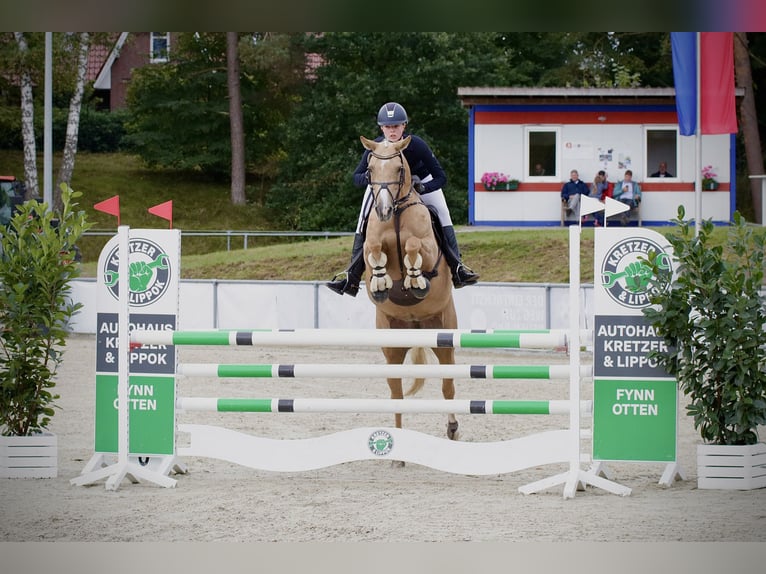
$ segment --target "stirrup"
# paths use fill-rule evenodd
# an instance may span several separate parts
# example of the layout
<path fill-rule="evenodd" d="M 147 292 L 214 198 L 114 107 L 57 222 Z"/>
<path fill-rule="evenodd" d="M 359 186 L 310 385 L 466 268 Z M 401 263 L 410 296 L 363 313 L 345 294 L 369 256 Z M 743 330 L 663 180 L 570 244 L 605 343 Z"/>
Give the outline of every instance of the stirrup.
<path fill-rule="evenodd" d="M 453 284 L 456 289 L 466 286 L 475 284 L 478 280 L 480 276 L 470 268 L 464 264 L 460 263 L 453 274 Z"/>

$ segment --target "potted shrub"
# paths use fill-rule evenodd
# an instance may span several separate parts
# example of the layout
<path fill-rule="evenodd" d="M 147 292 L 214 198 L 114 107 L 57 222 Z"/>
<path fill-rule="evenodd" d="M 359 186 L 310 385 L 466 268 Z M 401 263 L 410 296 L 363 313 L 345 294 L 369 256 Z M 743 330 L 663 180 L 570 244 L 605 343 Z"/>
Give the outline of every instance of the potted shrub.
<path fill-rule="evenodd" d="M 642 310 L 668 348 L 650 353 L 670 374 L 677 377 L 680 389 L 691 399 L 686 409 L 703 441 L 698 447 L 698 487 L 703 488 L 723 488 L 746 489 L 766 486 L 766 444 L 760 441 L 757 427 L 766 424 L 766 316 L 762 294 L 766 241 L 764 231 L 749 226 L 737 211 L 723 244 L 717 244 L 711 239 L 714 226 L 710 220 L 703 222 L 697 236 L 693 222 L 684 221 L 685 210 L 680 206 L 674 222 L 678 228 L 666 236 L 673 250 L 676 271 L 673 277 L 661 270 L 668 269 L 651 252 L 647 258 L 656 279 L 649 291 L 651 305 Z"/>
<path fill-rule="evenodd" d="M 62 183 L 62 212 L 56 217 L 46 204 L 31 200 L 20 205 L 17 213 L 3 229 L 0 239 L 0 477 L 56 477 L 56 436 L 46 430 L 54 413 L 54 401 L 60 397 L 53 392 L 57 369 L 62 359 L 70 319 L 83 305 L 70 300 L 71 280 L 79 275 L 75 243 L 89 226 L 84 211 L 76 211 L 73 199 L 81 195 Z"/>

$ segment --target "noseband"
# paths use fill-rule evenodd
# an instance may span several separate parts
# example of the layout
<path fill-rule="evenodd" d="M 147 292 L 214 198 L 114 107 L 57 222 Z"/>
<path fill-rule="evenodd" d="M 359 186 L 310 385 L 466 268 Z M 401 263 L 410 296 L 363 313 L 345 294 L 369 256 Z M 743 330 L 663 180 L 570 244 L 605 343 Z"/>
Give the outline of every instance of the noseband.
<path fill-rule="evenodd" d="M 399 169 L 399 176 L 398 181 L 373 181 L 370 179 L 369 184 L 372 186 L 379 186 L 377 191 L 373 190 L 374 200 L 377 202 L 379 194 L 385 189 L 391 197 L 394 205 L 394 212 L 399 211 L 401 203 L 405 201 L 411 196 L 412 190 L 411 185 L 404 197 L 400 197 L 404 185 L 405 173 L 403 156 L 401 152 L 397 152 L 386 156 L 378 154 L 370 150 L 370 155 L 378 159 L 385 160 L 391 159 L 395 157 L 399 158 L 401 165 Z M 392 193 L 388 186 L 398 186 L 396 196 Z M 367 172 L 370 176 L 370 169 L 369 167 L 370 157 L 368 157 L 368 166 Z"/>

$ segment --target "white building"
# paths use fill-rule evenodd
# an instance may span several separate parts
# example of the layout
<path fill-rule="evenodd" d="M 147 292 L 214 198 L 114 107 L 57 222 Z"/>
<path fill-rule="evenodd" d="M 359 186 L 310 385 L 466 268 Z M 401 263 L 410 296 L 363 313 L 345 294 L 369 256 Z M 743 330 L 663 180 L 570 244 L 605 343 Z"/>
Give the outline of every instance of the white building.
<path fill-rule="evenodd" d="M 629 168 L 642 190 L 641 216 L 645 225 L 667 225 L 677 214 L 678 205 L 684 205 L 687 219 L 695 215 L 695 181 L 698 175 L 695 136 L 679 136 L 674 88 L 595 89 L 585 88 L 498 88 L 464 87 L 458 89 L 458 95 L 469 110 L 469 223 L 473 225 L 558 226 L 561 220 L 560 192 L 572 169 L 578 170 L 581 179 L 589 184 L 600 169 L 606 170 L 609 181 L 618 182 Z M 701 167 L 710 166 L 717 175 L 718 188 L 702 190 L 702 218 L 723 224 L 730 221 L 736 206 L 735 134 L 700 136 Z M 511 191 L 486 191 L 481 181 L 484 172 L 501 172 L 520 181 L 518 189 Z M 665 162 L 672 177 L 652 177 L 661 162 Z M 534 168 L 539 164 L 545 173 L 537 176 Z"/>

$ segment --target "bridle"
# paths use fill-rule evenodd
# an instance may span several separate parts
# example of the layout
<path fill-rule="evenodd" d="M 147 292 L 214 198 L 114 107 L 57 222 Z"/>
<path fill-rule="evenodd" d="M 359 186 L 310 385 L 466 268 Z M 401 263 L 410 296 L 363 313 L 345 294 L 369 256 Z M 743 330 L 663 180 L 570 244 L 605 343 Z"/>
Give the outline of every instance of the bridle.
<path fill-rule="evenodd" d="M 388 155 L 383 155 L 370 150 L 368 158 L 368 166 L 367 171 L 369 183 L 373 190 L 374 203 L 377 203 L 380 193 L 385 189 L 391 198 L 393 204 L 394 214 L 396 215 L 408 207 L 421 202 L 418 200 L 402 206 L 412 195 L 412 185 L 408 189 L 406 195 L 400 198 L 405 180 L 405 171 L 404 160 L 402 152 L 398 151 Z M 383 160 L 389 160 L 398 157 L 401 164 L 398 171 L 399 176 L 397 181 L 372 181 L 370 176 L 371 172 L 369 165 L 371 157 Z M 397 193 L 394 195 L 389 188 L 389 186 L 397 186 Z M 379 187 L 375 191 L 375 186 Z"/>

